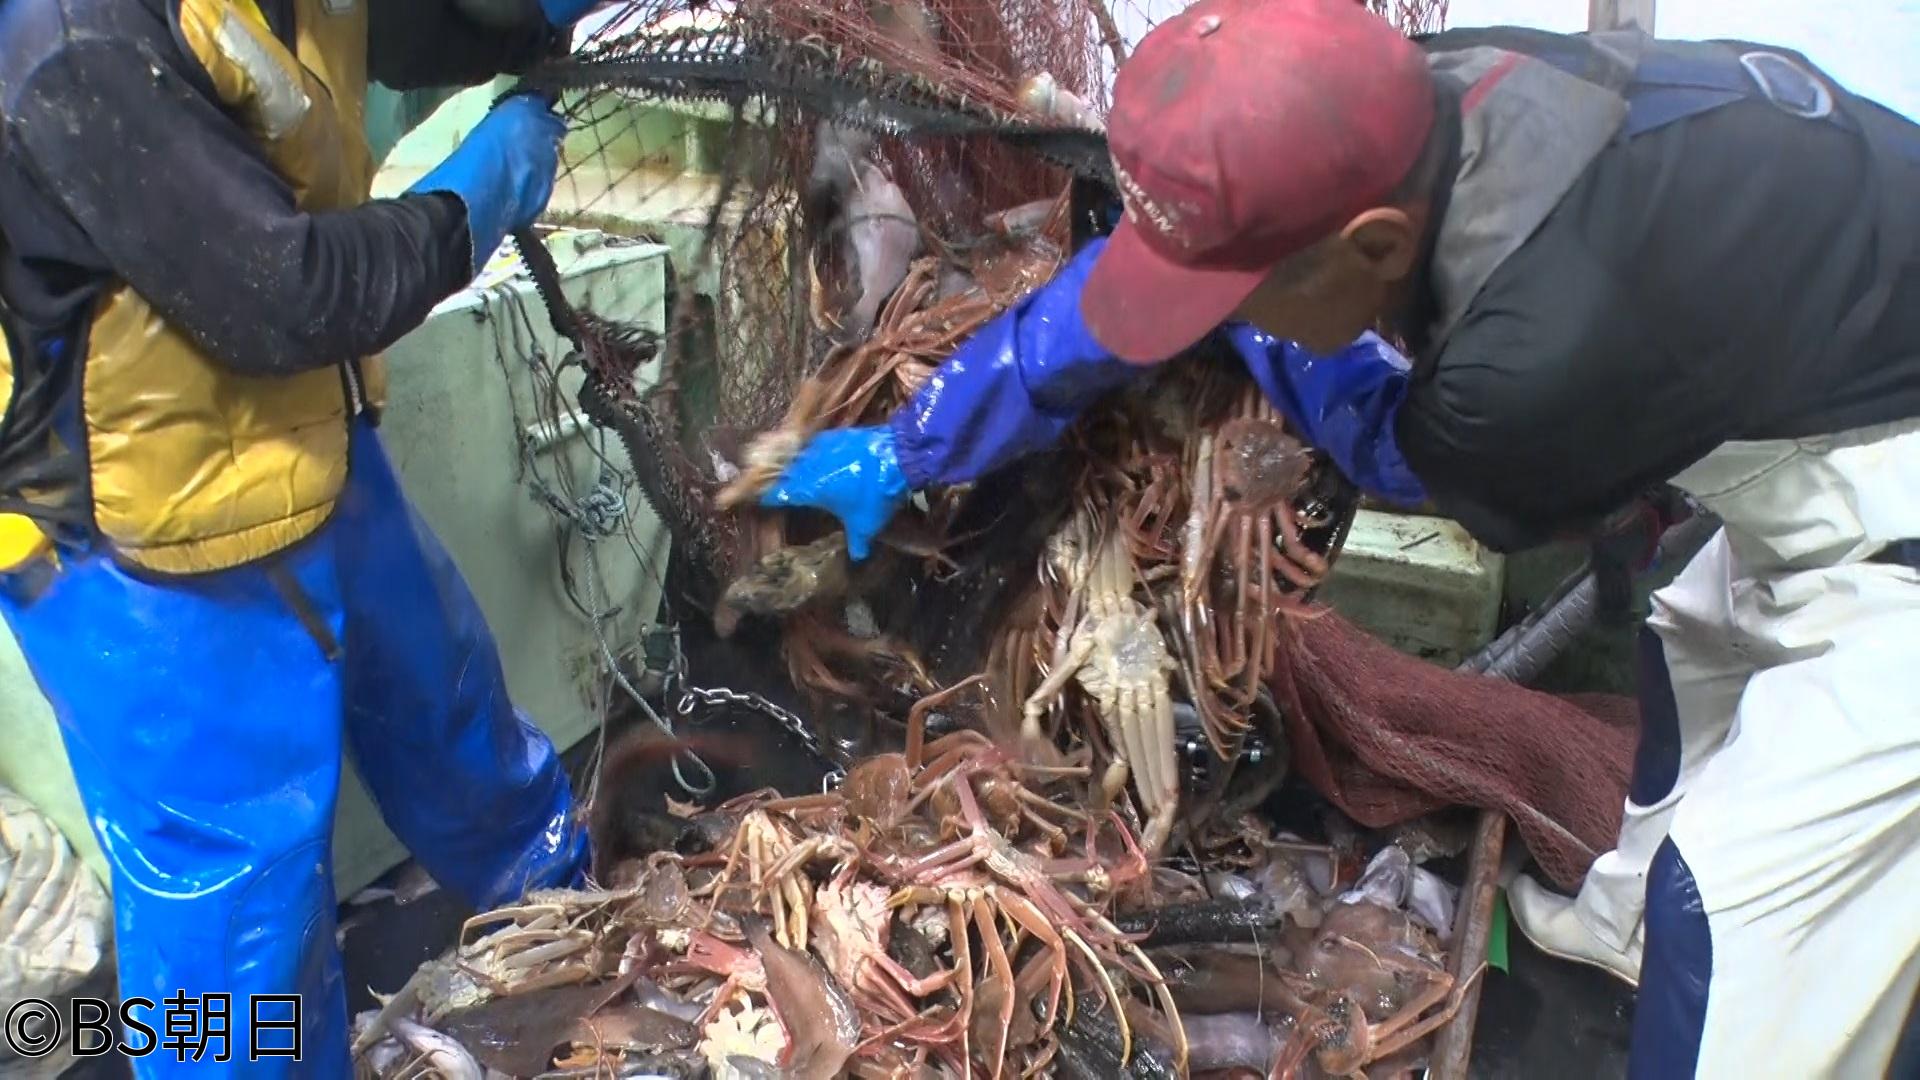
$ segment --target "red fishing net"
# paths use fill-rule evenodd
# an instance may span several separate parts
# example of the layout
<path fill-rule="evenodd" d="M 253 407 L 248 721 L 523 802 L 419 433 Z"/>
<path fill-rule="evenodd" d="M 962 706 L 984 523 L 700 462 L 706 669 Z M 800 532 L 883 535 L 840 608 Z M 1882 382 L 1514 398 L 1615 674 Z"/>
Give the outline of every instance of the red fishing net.
<path fill-rule="evenodd" d="M 680 295 L 669 328 L 686 427 L 716 429 L 733 441 L 771 427 L 799 382 L 826 351 L 809 329 L 803 245 L 788 242 L 809 232 L 798 190 L 808 172 L 817 118 L 777 103 L 759 103 L 731 119 L 721 104 L 658 102 L 613 85 L 568 100 L 574 127 L 549 217 L 629 233 L 637 219 L 658 221 L 648 237 L 674 244 Z M 744 22 L 833 48 L 845 57 L 914 73 L 944 90 L 1015 113 L 1021 84 L 1044 75 L 1103 115 L 1115 65 L 1152 27 L 1187 6 L 1182 0 L 632 0 L 602 10 L 584 24 L 575 46 L 602 54 L 668 31 L 719 30 Z M 1058 195 L 1067 179 L 1058 169 L 989 138 L 883 140 L 879 148 L 921 227 L 936 241 L 949 242 L 977 232 L 983 214 Z M 1371 0 L 1368 5 L 1410 33 L 1440 28 L 1446 0 Z M 697 155 L 691 133 L 703 125 L 711 142 Z M 687 447 L 696 466 L 706 464 L 708 447 Z M 707 234 L 703 245 L 686 238 L 694 229 Z"/>
<path fill-rule="evenodd" d="M 1608 694 L 1560 698 L 1483 675 L 1458 674 L 1400 653 L 1329 612 L 1315 619 L 1294 620 L 1291 655 L 1269 686 L 1286 714 L 1294 768 L 1346 813 L 1369 828 L 1396 824 L 1447 806 L 1468 805 L 1506 812 L 1545 873 L 1562 888 L 1577 888 L 1596 855 L 1614 847 L 1635 748 L 1637 715 L 1633 701 Z"/>

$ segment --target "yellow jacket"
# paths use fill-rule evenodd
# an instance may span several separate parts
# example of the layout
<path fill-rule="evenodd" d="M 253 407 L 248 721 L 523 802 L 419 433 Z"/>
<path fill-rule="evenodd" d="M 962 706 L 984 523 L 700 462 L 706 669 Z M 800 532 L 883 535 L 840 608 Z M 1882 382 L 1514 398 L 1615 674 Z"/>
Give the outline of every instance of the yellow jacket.
<path fill-rule="evenodd" d="M 472 276 L 472 251 L 460 198 L 427 192 L 372 203 L 362 104 L 370 76 L 395 89 L 470 84 L 534 63 L 562 34 L 538 16 L 512 27 L 479 22 L 444 0 L 7 0 L 0 4 L 0 381 L 0 570 L 19 563 L 19 538 L 105 543 L 119 559 L 158 572 L 199 574 L 278 552 L 326 521 L 345 479 L 349 423 L 381 402 L 385 380 L 376 354 Z"/>
<path fill-rule="evenodd" d="M 171 574 L 224 569 L 275 552 L 310 534 L 327 519 L 346 476 L 349 419 L 383 400 L 385 370 L 379 359 L 344 356 L 332 367 L 286 375 L 245 375 L 213 360 L 129 286 L 120 282 L 97 297 L 85 335 L 81 402 L 87 482 L 94 525 L 122 557 L 145 568 Z M 306 212 L 350 207 L 366 202 L 374 169 L 362 122 L 367 78 L 368 24 L 365 5 L 351 0 L 294 0 L 296 43 L 291 51 L 276 39 L 255 0 L 182 0 L 174 9 L 176 37 L 198 63 L 228 115 L 245 130 Z M 13 399 L 15 340 L 0 356 L 0 392 Z"/>

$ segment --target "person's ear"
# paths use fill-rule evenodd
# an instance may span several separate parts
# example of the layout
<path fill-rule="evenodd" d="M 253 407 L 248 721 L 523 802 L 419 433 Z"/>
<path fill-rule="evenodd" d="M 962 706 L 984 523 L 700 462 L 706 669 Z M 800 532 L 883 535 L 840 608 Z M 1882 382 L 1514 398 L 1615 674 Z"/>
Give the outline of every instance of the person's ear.
<path fill-rule="evenodd" d="M 1396 208 L 1376 208 L 1362 213 L 1351 220 L 1341 231 L 1343 245 L 1370 277 L 1383 282 L 1397 282 L 1410 274 L 1419 255 L 1420 237 L 1414 222 L 1406 211 Z"/>

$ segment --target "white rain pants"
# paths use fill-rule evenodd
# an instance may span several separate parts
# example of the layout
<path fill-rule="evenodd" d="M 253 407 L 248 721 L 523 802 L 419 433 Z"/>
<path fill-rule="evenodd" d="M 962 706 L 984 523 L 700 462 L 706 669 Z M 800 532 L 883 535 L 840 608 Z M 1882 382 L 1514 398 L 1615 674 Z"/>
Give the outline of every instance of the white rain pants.
<path fill-rule="evenodd" d="M 1805 441 L 1727 444 L 1673 481 L 1722 518 L 1725 526 L 1669 586 L 1656 594 L 1641 649 L 1642 742 L 1618 849 L 1598 859 L 1573 907 L 1583 924 L 1617 950 L 1644 933 L 1645 952 L 1632 1051 L 1631 1077 L 1878 1077 L 1884 1074 L 1920 981 L 1920 570 L 1889 561 L 1891 544 L 1920 538 L 1920 421 Z"/>

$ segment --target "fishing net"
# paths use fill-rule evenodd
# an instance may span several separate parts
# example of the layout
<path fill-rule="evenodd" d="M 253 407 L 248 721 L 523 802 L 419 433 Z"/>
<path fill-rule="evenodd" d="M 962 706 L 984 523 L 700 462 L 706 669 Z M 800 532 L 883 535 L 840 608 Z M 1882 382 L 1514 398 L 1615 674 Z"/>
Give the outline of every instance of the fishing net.
<path fill-rule="evenodd" d="M 682 433 L 680 468 L 715 484 L 714 455 L 728 459 L 747 436 L 772 427 L 802 379 L 826 354 L 826 344 L 808 314 L 809 270 L 805 240 L 825 223 L 808 220 L 801 190 L 813 156 L 817 116 L 781 100 L 728 101 L 723 93 L 698 100 L 613 84 L 581 89 L 567 99 L 573 129 L 549 218 L 645 235 L 673 247 L 677 274 L 665 342 Z M 1012 114 L 1015 89 L 1025 76 L 1045 72 L 1062 87 L 1087 96 L 1100 94 L 1099 31 L 1087 0 L 981 3 L 976 0 L 908 0 L 900 5 L 853 0 L 782 0 L 754 5 L 682 0 L 638 0 L 600 13 L 577 38 L 575 55 L 600 63 L 654 50 L 662 35 L 720 33 L 739 26 L 832 51 L 836 62 L 850 68 L 875 64 L 916 77 L 946 96 Z M 985 213 L 1057 194 L 1066 181 L 1060 170 L 988 137 L 882 140 L 877 150 L 923 231 L 936 243 L 972 231 Z"/>
<path fill-rule="evenodd" d="M 817 309 L 818 272 L 809 243 L 824 223 L 811 219 L 803 186 L 816 150 L 819 113 L 775 96 L 622 84 L 611 65 L 605 85 L 576 86 L 567 99 L 574 130 L 552 209 L 555 219 L 648 236 L 674 249 L 661 385 L 652 407 L 669 415 L 660 457 L 711 508 L 709 528 L 730 518 L 711 499 L 738 471 L 743 447 L 781 422 L 803 384 L 835 353 Z M 1485 679 L 1463 678 L 1403 656 L 1330 616 L 1285 622 L 1286 658 L 1269 685 L 1286 714 L 1296 767 L 1355 819 L 1374 827 L 1405 821 L 1445 805 L 1470 804 L 1507 811 L 1551 878 L 1573 886 L 1616 831 L 1632 750 L 1631 706 L 1617 701 L 1574 703 Z M 1133 42 L 1183 5 L 1142 0 L 807 0 L 746 3 L 640 0 L 608 9 L 581 30 L 574 55 L 603 63 L 657 50 L 663 34 L 693 39 L 743 26 L 815 49 L 839 70 L 900 73 L 946 100 L 1007 117 L 1030 111 L 1038 77 L 1103 114 L 1113 71 Z M 1062 197 L 1070 176 L 1055 163 L 1001 139 L 979 134 L 944 138 L 879 138 L 875 150 L 932 249 L 965 244 L 989 214 Z M 1375 0 L 1369 5 L 1410 34 L 1439 30 L 1446 13 L 1445 0 Z M 735 529 L 726 550 L 706 553 L 724 580 L 751 552 Z M 983 320 L 1007 300 L 970 315 Z"/>
<path fill-rule="evenodd" d="M 1397 652 L 1329 611 L 1321 618 L 1293 622 L 1288 661 L 1269 685 L 1290 715 L 1307 721 L 1287 725 L 1294 769 L 1356 821 L 1373 828 L 1397 824 L 1448 806 L 1469 805 L 1508 813 L 1541 869 L 1562 888 L 1577 888 L 1594 859 L 1617 839 L 1634 751 L 1638 717 L 1632 700 L 1610 695 L 1556 697 L 1484 675 L 1458 674 Z"/>
<path fill-rule="evenodd" d="M 663 36 L 696 40 L 743 27 L 821 50 L 847 71 L 878 69 L 907 76 L 942 99 L 1004 116 L 1031 115 L 1036 85 L 1066 92 L 1103 115 L 1113 72 L 1133 42 L 1186 5 L 1175 0 L 632 0 L 603 9 L 579 27 L 573 56 L 607 73 L 603 83 L 575 83 L 565 102 L 573 128 L 548 218 L 662 241 L 673 249 L 675 275 L 668 306 L 659 402 L 668 413 L 666 464 L 680 483 L 708 493 L 724 483 L 743 443 L 774 425 L 800 383 L 830 351 L 808 304 L 813 290 L 808 244 L 827 223 L 810 219 L 803 195 L 820 115 L 776 96 L 623 85 L 614 61 L 657 53 Z M 977 135 L 956 138 L 882 137 L 877 151 L 931 245 L 951 244 L 977 232 L 984 215 L 1059 195 L 1069 180 L 1064 170 L 1003 140 Z M 1410 33 L 1439 28 L 1446 0 L 1372 0 L 1370 6 Z M 737 549 L 717 557 L 738 562 Z"/>

